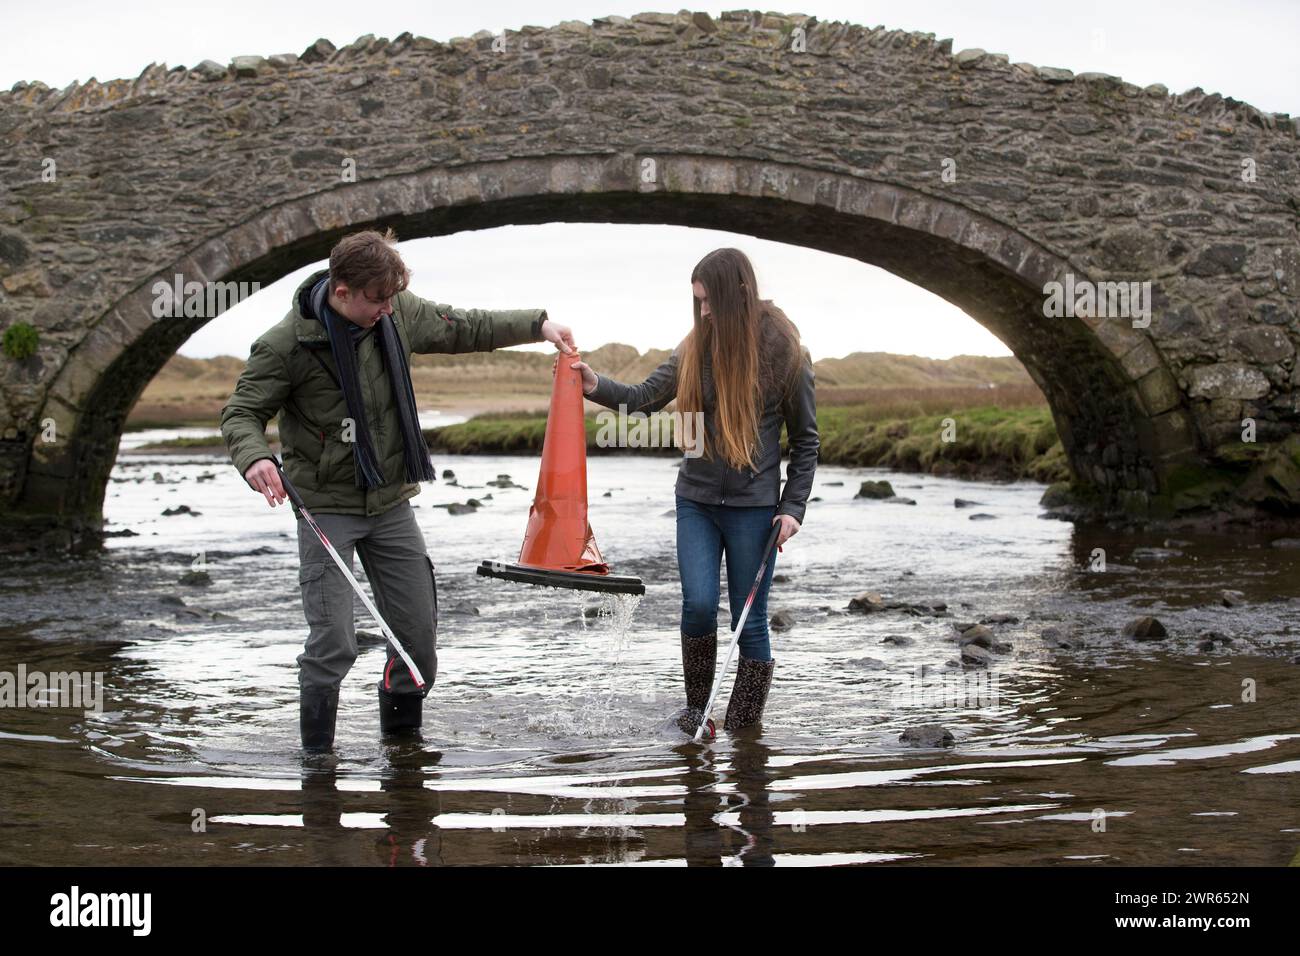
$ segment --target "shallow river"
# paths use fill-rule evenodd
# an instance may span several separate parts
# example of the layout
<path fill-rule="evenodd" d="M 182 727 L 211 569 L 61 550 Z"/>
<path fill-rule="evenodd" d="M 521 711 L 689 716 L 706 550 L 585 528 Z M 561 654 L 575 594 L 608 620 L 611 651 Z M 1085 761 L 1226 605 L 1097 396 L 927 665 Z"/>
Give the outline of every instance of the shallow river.
<path fill-rule="evenodd" d="M 438 681 L 426 704 L 423 741 L 381 744 L 373 689 L 385 651 L 369 642 L 343 685 L 335 761 L 304 766 L 298 749 L 296 659 L 304 635 L 292 514 L 250 493 L 224 457 L 121 455 L 104 506 L 111 537 L 102 556 L 58 562 L 7 559 L 0 567 L 0 671 L 101 673 L 103 707 L 7 706 L 0 710 L 0 864 L 229 864 L 233 863 L 773 865 L 844 864 L 1286 864 L 1300 851 L 1300 560 L 1259 537 L 1125 536 L 1038 518 L 1041 486 L 983 484 L 822 466 L 804 528 L 778 558 L 769 611 L 789 611 L 794 626 L 772 633 L 776 671 L 762 734 L 695 748 L 664 726 L 681 703 L 672 490 L 676 463 L 667 458 L 595 457 L 588 462 L 592 528 L 615 573 L 641 576 L 648 588 L 640 602 L 476 578 L 482 558 L 516 559 L 537 474 L 537 458 L 434 456 L 461 484 L 430 483 L 413 502 L 438 572 L 440 613 Z M 998 645 L 988 666 L 963 665 L 953 624 L 988 621 Z M 886 476 L 915 506 L 853 499 L 859 481 Z M 932 723 L 952 732 L 950 748 L 915 748 L 899 741 L 903 731 Z M 1160 619 L 1170 636 L 1145 643 L 1120 635 L 1124 625 L 1143 614 Z M 897 607 L 869 614 L 849 613 L 849 599 L 870 590 Z M 457 517 L 432 506 L 492 494 L 476 513 Z M 178 583 L 193 567 L 207 571 L 208 587 Z M 502 473 L 527 489 L 485 486 Z M 357 601 L 357 628 L 377 631 Z M 179 504 L 199 514 L 161 515 Z"/>

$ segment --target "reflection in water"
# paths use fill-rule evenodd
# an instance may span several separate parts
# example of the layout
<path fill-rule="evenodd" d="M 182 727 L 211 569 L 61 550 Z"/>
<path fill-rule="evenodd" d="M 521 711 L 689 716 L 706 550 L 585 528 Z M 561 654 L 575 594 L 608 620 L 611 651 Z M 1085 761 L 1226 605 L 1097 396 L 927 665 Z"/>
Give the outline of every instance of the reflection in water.
<path fill-rule="evenodd" d="M 124 456 L 115 469 L 106 511 L 114 536 L 102 555 L 62 561 L 6 559 L 0 570 L 0 670 L 102 674 L 103 711 L 13 703 L 0 710 L 0 863 L 386 865 L 542 864 L 756 866 L 834 864 L 1283 864 L 1295 857 L 1300 838 L 1296 793 L 1300 743 L 1293 702 L 1300 687 L 1300 573 L 1285 552 L 1248 537 L 1136 536 L 1039 520 L 1036 485 L 967 485 L 928 477 L 889 476 L 916 508 L 853 500 L 861 470 L 821 468 L 806 526 L 778 558 L 770 610 L 789 612 L 794 626 L 773 633 L 777 670 L 763 731 L 696 748 L 664 728 L 680 701 L 671 460 L 599 457 L 589 463 L 593 528 L 615 570 L 647 581 L 640 603 L 489 581 L 472 573 L 482 558 L 516 558 L 531 492 L 486 484 L 502 473 L 531 485 L 536 458 L 439 459 L 459 480 L 429 484 L 415 503 L 440 578 L 440 669 L 420 739 L 380 743 L 372 684 L 385 656 L 380 642 L 367 643 L 342 689 L 336 755 L 303 761 L 298 748 L 295 660 L 303 634 L 293 523 L 287 510 L 267 508 L 220 459 Z M 989 665 L 963 664 L 953 625 L 984 621 L 993 632 Z M 926 724 L 940 724 L 956 738 L 951 749 L 909 749 L 898 735 Z M 1119 636 L 1124 623 L 1144 613 L 1160 618 L 1171 636 L 1144 644 Z M 849 614 L 849 598 L 877 591 L 887 610 Z M 971 521 L 952 499 L 974 497 L 994 520 Z M 462 517 L 433 506 L 472 498 L 484 506 Z M 358 604 L 358 629 L 375 630 Z"/>

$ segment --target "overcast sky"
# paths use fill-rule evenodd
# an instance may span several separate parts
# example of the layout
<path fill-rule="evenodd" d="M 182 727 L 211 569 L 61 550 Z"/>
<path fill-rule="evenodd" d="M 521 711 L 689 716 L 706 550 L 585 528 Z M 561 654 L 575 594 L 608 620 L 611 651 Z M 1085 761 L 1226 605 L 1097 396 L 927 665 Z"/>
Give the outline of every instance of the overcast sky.
<path fill-rule="evenodd" d="M 412 290 L 427 298 L 472 308 L 542 307 L 574 329 L 583 348 L 621 340 L 642 349 L 674 345 L 691 325 L 689 271 L 702 254 L 721 245 L 738 245 L 754 259 L 763 294 L 776 300 L 796 322 L 815 359 L 864 350 L 940 356 L 1010 353 L 978 324 L 935 296 L 870 266 L 822 253 L 746 237 L 677 227 L 555 224 L 475 232 L 404 242 L 401 248 L 414 273 Z M 1270 111 L 1300 114 L 1300 0 L 1118 0 L 1059 2 L 1052 0 L 892 0 L 878 3 L 793 0 L 774 9 L 952 37 L 954 51 L 973 46 L 1039 65 L 1115 74 L 1140 85 L 1160 82 L 1176 93 L 1198 86 Z M 133 78 L 152 61 L 191 66 L 207 58 L 224 64 L 241 54 L 299 53 L 320 36 L 340 47 L 367 33 L 392 38 L 405 31 L 441 40 L 473 33 L 646 11 L 676 12 L 681 3 L 557 0 L 473 3 L 331 0 L 310 3 L 222 0 L 220 4 L 131 0 L 27 3 L 5 0 L 0 43 L 0 88 L 35 79 L 60 88 L 73 80 Z M 298 274 L 285 278 L 207 325 L 181 348 L 182 355 L 246 354 L 251 340 L 284 315 Z M 690 4 L 715 15 L 746 4 L 730 2 L 724 6 Z"/>

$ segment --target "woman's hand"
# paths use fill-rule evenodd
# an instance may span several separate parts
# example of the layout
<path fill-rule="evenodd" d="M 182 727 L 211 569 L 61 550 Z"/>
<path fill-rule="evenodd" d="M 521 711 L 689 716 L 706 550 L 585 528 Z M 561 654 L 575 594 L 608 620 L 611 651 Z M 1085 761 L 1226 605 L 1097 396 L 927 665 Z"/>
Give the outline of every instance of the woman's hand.
<path fill-rule="evenodd" d="M 777 514 L 773 520 L 773 524 L 781 522 L 781 530 L 778 535 L 777 541 L 778 551 L 781 551 L 781 546 L 797 533 L 800 529 L 800 522 L 791 516 L 784 514 Z"/>
<path fill-rule="evenodd" d="M 548 318 L 541 325 L 540 332 L 545 340 L 551 342 L 564 354 L 572 354 L 576 349 L 572 332 L 567 326 L 560 325 Z"/>
<path fill-rule="evenodd" d="M 579 361 L 570 363 L 570 367 L 576 370 L 579 370 L 582 376 L 582 386 L 584 395 L 590 395 L 595 388 L 598 382 L 598 376 L 585 362 Z"/>

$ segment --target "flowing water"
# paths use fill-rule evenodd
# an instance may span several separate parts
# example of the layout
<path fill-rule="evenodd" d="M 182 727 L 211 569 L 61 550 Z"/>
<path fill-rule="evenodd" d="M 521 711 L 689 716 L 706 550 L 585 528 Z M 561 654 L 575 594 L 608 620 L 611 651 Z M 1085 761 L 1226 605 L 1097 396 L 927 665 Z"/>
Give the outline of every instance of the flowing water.
<path fill-rule="evenodd" d="M 641 576 L 648 590 L 640 600 L 531 587 L 474 576 L 482 558 L 516 559 L 537 472 L 537 458 L 434 456 L 438 469 L 454 468 L 460 488 L 438 480 L 413 501 L 439 576 L 439 672 L 419 742 L 380 742 L 374 688 L 385 650 L 368 640 L 342 689 L 335 759 L 304 762 L 298 750 L 296 660 L 304 636 L 293 515 L 251 493 L 222 456 L 133 454 L 118 459 L 104 510 L 113 536 L 101 555 L 62 562 L 7 558 L 0 567 L 0 672 L 101 674 L 102 706 L 19 695 L 0 710 L 0 864 L 716 864 L 1287 864 L 1300 850 L 1300 599 L 1296 552 L 1269 547 L 1266 537 L 1132 537 L 1038 518 L 1041 486 L 980 484 L 893 474 L 886 476 L 915 507 L 853 498 L 867 470 L 820 467 L 805 527 L 778 558 L 769 612 L 788 611 L 793 626 L 772 633 L 776 672 L 762 732 L 692 747 L 664 722 L 681 704 L 672 459 L 598 456 L 588 462 L 592 527 L 615 573 Z M 988 620 L 997 645 L 987 666 L 963 664 L 954 625 Z M 903 731 L 936 723 L 952 733 L 952 747 L 917 748 L 900 742 Z M 1153 614 L 1171 635 L 1148 643 L 1121 636 L 1125 623 Z M 887 609 L 865 614 L 847 611 L 851 597 L 877 591 Z M 455 517 L 433 505 L 481 499 L 477 513 Z M 178 583 L 189 571 L 206 571 L 207 585 Z M 357 601 L 357 628 L 377 631 Z M 525 488 L 486 485 L 503 473 Z"/>

